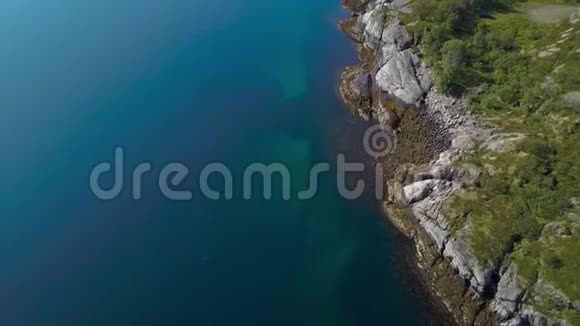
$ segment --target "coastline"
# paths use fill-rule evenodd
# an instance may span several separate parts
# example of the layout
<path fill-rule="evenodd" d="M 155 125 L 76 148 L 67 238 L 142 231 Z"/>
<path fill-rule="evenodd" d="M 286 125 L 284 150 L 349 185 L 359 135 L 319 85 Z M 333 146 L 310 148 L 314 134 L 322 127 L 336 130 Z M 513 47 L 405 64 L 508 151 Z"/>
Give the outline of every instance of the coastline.
<path fill-rule="evenodd" d="M 472 164 L 463 162 L 463 158 L 474 151 L 477 144 L 499 142 L 498 151 L 511 140 L 508 134 L 495 134 L 495 126 L 481 123 L 477 116 L 471 115 L 462 99 L 445 95 L 433 85 L 432 70 L 412 52 L 416 41 L 398 19 L 397 12 L 409 12 L 409 1 L 343 0 L 343 7 L 354 14 L 339 24 L 339 28 L 355 42 L 360 63 L 345 69 L 340 87 L 340 94 L 347 106 L 357 115 L 366 120 L 377 120 L 386 130 L 395 129 L 399 147 L 384 160 L 387 181 L 388 197 L 382 204 L 385 215 L 400 233 L 410 240 L 415 250 L 417 272 L 427 290 L 452 318 L 457 325 L 569 325 L 566 321 L 552 319 L 526 304 L 526 293 L 518 278 L 517 266 L 512 263 L 504 264 L 502 259 L 494 264 L 482 264 L 473 253 L 469 243 L 455 235 L 449 222 L 449 202 L 452 196 L 463 193 L 463 188 L 479 184 L 483 170 Z"/>
<path fill-rule="evenodd" d="M 482 320 L 476 324 L 483 325 L 489 321 L 489 316 L 481 314 L 482 306 L 466 289 L 462 281 L 449 271 L 450 266 L 444 259 L 431 238 L 418 224 L 418 219 L 410 208 L 394 198 L 392 181 L 398 177 L 400 181 L 404 181 L 404 169 L 419 165 L 428 165 L 451 146 L 451 136 L 442 125 L 441 121 L 437 121 L 429 111 L 418 105 L 414 107 L 404 106 L 399 103 L 390 103 L 381 98 L 373 84 L 372 75 L 377 73 L 377 58 L 364 43 L 366 36 L 356 31 L 358 15 L 354 15 L 339 24 L 340 29 L 355 42 L 359 60 L 359 65 L 347 67 L 343 73 L 340 94 L 344 101 L 355 114 L 366 120 L 375 119 L 385 126 L 397 128 L 398 147 L 385 161 L 385 175 L 388 181 L 389 198 L 382 203 L 382 209 L 386 217 L 395 228 L 410 242 L 415 272 L 425 289 L 430 294 L 436 305 L 456 324 L 474 324 L 479 315 Z M 345 4 L 345 8 L 349 10 L 354 9 Z M 410 47 L 410 43 L 404 47 Z"/>

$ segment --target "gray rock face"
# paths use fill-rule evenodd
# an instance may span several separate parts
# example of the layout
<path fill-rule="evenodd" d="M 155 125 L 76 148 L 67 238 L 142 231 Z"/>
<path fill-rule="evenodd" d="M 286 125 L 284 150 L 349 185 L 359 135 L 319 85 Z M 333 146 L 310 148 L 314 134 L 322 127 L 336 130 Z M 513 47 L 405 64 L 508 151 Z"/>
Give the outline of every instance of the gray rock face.
<path fill-rule="evenodd" d="M 404 196 L 408 205 L 424 199 L 431 194 L 436 183 L 436 180 L 425 180 L 423 181 L 415 182 L 403 188 Z"/>
<path fill-rule="evenodd" d="M 512 263 L 502 272 L 500 283 L 499 281 L 496 294 L 490 305 L 490 307 L 495 313 L 502 325 L 519 325 L 521 319 L 516 313 L 524 295 L 525 291 L 519 280 L 517 272 L 517 266 L 513 263 Z"/>
<path fill-rule="evenodd" d="M 476 258 L 473 254 L 469 245 L 464 240 L 457 238 L 451 238 L 446 244 L 443 255 L 452 261 L 452 265 L 456 267 L 462 278 L 469 281 L 470 287 L 475 290 L 476 293 L 482 295 L 491 283 L 491 276 L 494 268 L 490 266 L 486 267 L 481 266 Z"/>
<path fill-rule="evenodd" d="M 365 42 L 365 46 L 375 49 L 380 45 L 382 38 L 383 30 L 385 26 L 385 15 L 382 8 L 378 8 L 371 11 L 367 12 L 360 16 L 357 24 L 357 28 L 361 31 L 361 33 L 364 37 Z"/>
<path fill-rule="evenodd" d="M 415 67 L 419 62 L 418 57 L 411 52 L 410 48 L 401 52 L 394 54 L 379 71 L 376 76 L 377 86 L 383 91 L 402 103 L 407 106 L 416 106 L 419 100 L 425 95 L 426 91 L 421 86 L 416 74 Z"/>
<path fill-rule="evenodd" d="M 381 40 L 382 41 L 380 49 L 381 65 L 385 64 L 394 54 L 400 51 L 407 49 L 411 46 L 412 42 L 412 38 L 406 30 L 401 24 L 398 18 L 395 17 L 388 22 L 382 33 Z"/>

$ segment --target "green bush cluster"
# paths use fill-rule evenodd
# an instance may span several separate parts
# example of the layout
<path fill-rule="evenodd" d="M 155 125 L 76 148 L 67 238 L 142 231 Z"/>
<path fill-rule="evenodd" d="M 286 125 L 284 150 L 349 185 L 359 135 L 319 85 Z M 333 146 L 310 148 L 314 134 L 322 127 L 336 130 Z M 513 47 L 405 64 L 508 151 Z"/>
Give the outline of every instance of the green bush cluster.
<path fill-rule="evenodd" d="M 477 95 L 472 97 L 479 101 L 474 105 L 481 109 L 500 110 L 517 106 L 521 104 L 528 110 L 539 109 L 532 104 L 541 102 L 539 88 L 532 87 L 539 77 L 545 75 L 549 65 L 536 67 L 529 54 L 522 50 L 531 42 L 541 39 L 547 32 L 546 26 L 540 26 L 531 22 L 522 15 L 504 14 L 496 10 L 507 10 L 511 2 L 504 1 L 427 0 L 414 1 L 415 12 L 407 20 L 418 21 L 412 28 L 421 41 L 421 50 L 426 60 L 433 65 L 437 74 L 437 85 L 442 90 L 458 96 L 469 90 Z M 479 19 L 480 12 L 495 9 L 496 20 Z M 537 71 L 536 78 L 530 78 L 530 68 Z M 478 96 L 484 93 L 489 96 Z"/>

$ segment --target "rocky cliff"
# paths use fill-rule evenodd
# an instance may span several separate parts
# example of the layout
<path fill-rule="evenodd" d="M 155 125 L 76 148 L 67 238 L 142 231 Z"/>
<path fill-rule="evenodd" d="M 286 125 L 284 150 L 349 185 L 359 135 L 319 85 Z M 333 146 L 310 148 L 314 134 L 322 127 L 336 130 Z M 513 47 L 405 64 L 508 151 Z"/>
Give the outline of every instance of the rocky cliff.
<path fill-rule="evenodd" d="M 466 155 L 482 147 L 489 153 L 507 151 L 525 136 L 518 134 L 497 133 L 492 125 L 484 125 L 467 111 L 463 100 L 444 95 L 433 86 L 431 71 L 417 56 L 413 47 L 416 42 L 399 20 L 399 12 L 409 12 L 407 0 L 344 0 L 344 6 L 353 12 L 352 17 L 340 23 L 341 29 L 356 42 L 361 64 L 345 69 L 340 87 L 340 92 L 346 104 L 356 113 L 366 119 L 376 119 L 388 130 L 398 128 L 398 138 L 410 139 L 409 143 L 398 147 L 398 151 L 385 159 L 385 166 L 393 170 L 387 171 L 389 196 L 384 205 L 386 214 L 399 230 L 415 243 L 418 265 L 426 285 L 459 325 L 569 325 L 566 321 L 551 319 L 536 310 L 530 303 L 533 299 L 520 280 L 517 266 L 512 262 L 505 262 L 501 259 L 494 263 L 484 263 L 475 256 L 469 242 L 461 235 L 470 231 L 469 222 L 457 229 L 454 225 L 449 202 L 452 196 L 469 195 L 464 189 L 479 184 L 483 170 L 462 160 Z M 552 300 L 560 300 L 565 305 L 575 305 L 546 284 L 546 296 Z M 413 119 L 418 131 L 425 136 L 419 139 L 413 138 L 417 130 L 405 130 L 409 119 Z M 417 141 L 424 142 L 423 150 L 418 154 L 409 149 Z"/>

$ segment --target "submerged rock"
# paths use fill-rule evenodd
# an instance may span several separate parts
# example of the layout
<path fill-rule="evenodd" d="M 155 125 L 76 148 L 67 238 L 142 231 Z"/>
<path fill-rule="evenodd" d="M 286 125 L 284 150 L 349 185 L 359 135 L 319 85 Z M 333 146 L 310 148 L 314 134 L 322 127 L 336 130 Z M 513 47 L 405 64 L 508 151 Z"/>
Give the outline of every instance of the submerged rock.
<path fill-rule="evenodd" d="M 370 119 L 372 115 L 371 109 L 372 105 L 372 98 L 371 94 L 372 88 L 372 79 L 368 71 L 359 66 L 350 66 L 343 72 L 339 89 L 342 98 L 346 105 L 362 117 L 366 119 Z"/>
<path fill-rule="evenodd" d="M 358 17 L 356 16 L 352 16 L 342 21 L 338 24 L 339 29 L 354 41 L 357 43 L 362 43 L 364 42 L 364 38 L 358 30 L 357 27 Z"/>

